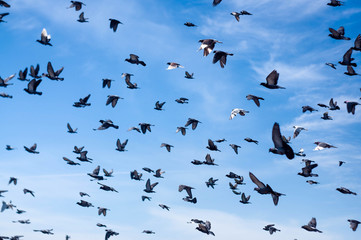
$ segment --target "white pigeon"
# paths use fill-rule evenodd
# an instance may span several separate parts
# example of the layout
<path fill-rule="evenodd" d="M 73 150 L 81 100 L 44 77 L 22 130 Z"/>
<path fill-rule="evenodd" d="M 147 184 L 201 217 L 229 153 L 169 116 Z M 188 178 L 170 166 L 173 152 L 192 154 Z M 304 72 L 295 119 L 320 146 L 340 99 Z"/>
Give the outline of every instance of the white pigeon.
<path fill-rule="evenodd" d="M 229 119 L 231 120 L 238 114 L 242 116 L 245 116 L 246 113 L 248 113 L 250 112 L 242 109 L 236 108 L 232 110 L 231 114 Z"/>
<path fill-rule="evenodd" d="M 306 130 L 306 131 L 309 129 L 306 129 L 300 126 L 293 126 L 294 130 L 293 138 L 296 138 L 302 130 Z"/>

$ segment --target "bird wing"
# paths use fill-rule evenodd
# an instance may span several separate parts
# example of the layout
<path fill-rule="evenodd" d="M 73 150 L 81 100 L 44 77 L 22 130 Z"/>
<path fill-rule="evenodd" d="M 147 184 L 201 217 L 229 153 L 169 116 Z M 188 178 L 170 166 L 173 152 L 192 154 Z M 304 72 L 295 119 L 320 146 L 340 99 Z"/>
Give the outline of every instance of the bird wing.
<path fill-rule="evenodd" d="M 88 99 L 90 98 L 91 94 L 89 94 L 89 95 L 84 98 L 83 97 L 83 102 L 86 103 L 87 103 Z"/>
<path fill-rule="evenodd" d="M 256 97 L 254 97 L 253 100 L 258 107 L 260 107 L 260 103 L 258 98 Z"/>
<path fill-rule="evenodd" d="M 332 36 L 336 37 L 340 37 L 340 32 L 339 32 L 332 28 L 329 28 L 330 33 L 331 31 Z"/>
<path fill-rule="evenodd" d="M 263 183 L 257 179 L 255 175 L 253 173 L 249 172 L 249 175 L 253 183 L 254 183 L 260 188 L 265 188 L 265 187 L 264 183 Z"/>
<path fill-rule="evenodd" d="M 71 124 L 67 123 L 67 127 L 70 132 L 73 132 L 73 130 L 70 125 Z"/>
<path fill-rule="evenodd" d="M 214 143 L 211 139 L 208 139 L 208 144 L 211 149 L 215 149 L 216 147 Z"/>
<path fill-rule="evenodd" d="M 308 225 L 309 226 L 313 228 L 316 228 L 317 226 L 316 218 L 313 217 L 309 222 Z"/>
<path fill-rule="evenodd" d="M 353 75 L 356 74 L 356 73 L 352 66 L 350 65 L 347 66 L 347 71 L 348 73 Z"/>
<path fill-rule="evenodd" d="M 345 31 L 343 26 L 341 26 L 337 29 L 337 33 L 342 36 L 345 34 Z"/>
<path fill-rule="evenodd" d="M 274 124 L 272 132 L 272 140 L 274 144 L 275 148 L 280 149 L 283 147 L 284 140 L 283 142 L 282 137 L 282 136 L 280 132 L 279 124 L 278 123 L 274 123 Z"/>
<path fill-rule="evenodd" d="M 208 221 L 205 222 L 205 226 L 209 232 L 210 228 L 211 230 L 211 223 Z"/>
<path fill-rule="evenodd" d="M 190 187 L 186 187 L 185 189 L 189 197 L 192 198 L 192 193 L 191 189 L 193 188 Z"/>
<path fill-rule="evenodd" d="M 150 185 L 151 189 L 153 189 L 157 184 L 158 186 L 158 182 L 156 182 Z"/>
<path fill-rule="evenodd" d="M 139 58 L 140 57 L 134 54 L 130 54 L 130 59 L 134 61 L 137 61 Z"/>
<path fill-rule="evenodd" d="M 128 141 L 128 139 L 126 139 L 121 145 L 123 148 L 127 145 Z"/>
<path fill-rule="evenodd" d="M 37 146 L 36 142 L 34 145 L 30 147 L 30 150 L 36 150 Z"/>
<path fill-rule="evenodd" d="M 301 128 L 297 127 L 296 127 L 294 131 L 293 138 L 296 138 L 299 134 L 301 132 Z"/>
<path fill-rule="evenodd" d="M 56 71 L 55 74 L 57 76 L 59 76 L 63 70 L 65 68 L 63 67 L 62 67 Z"/>
<path fill-rule="evenodd" d="M 48 62 L 47 67 L 47 71 L 51 78 L 52 76 L 54 78 L 56 76 L 53 68 L 51 62 Z"/>
<path fill-rule="evenodd" d="M 119 98 L 115 97 L 114 98 L 112 101 L 112 107 L 114 108 L 116 105 Z"/>
<path fill-rule="evenodd" d="M 146 190 L 150 191 L 151 190 L 150 179 L 148 179 L 145 186 L 146 188 Z"/>
<path fill-rule="evenodd" d="M 224 52 L 219 51 L 215 51 L 215 55 L 214 55 L 212 63 L 214 64 L 218 61 L 220 60 L 223 55 L 222 53 Z M 222 61 L 221 64 L 221 66 L 223 69 L 222 65 Z"/>
<path fill-rule="evenodd" d="M 41 41 L 43 42 L 47 42 L 48 40 L 48 36 L 47 32 L 45 28 L 44 27 L 41 33 Z"/>
<path fill-rule="evenodd" d="M 222 0 L 213 0 L 213 6 L 217 6 Z"/>
<path fill-rule="evenodd" d="M 343 62 L 350 62 L 351 60 L 352 48 L 351 48 L 344 54 L 343 58 Z"/>
<path fill-rule="evenodd" d="M 98 175 L 100 170 L 100 166 L 98 165 L 93 171 L 94 176 L 95 175 Z"/>
<path fill-rule="evenodd" d="M 112 96 L 108 96 L 107 100 L 106 105 L 108 105 L 113 101 L 114 97 Z"/>
<path fill-rule="evenodd" d="M 279 73 L 275 70 L 273 70 L 266 78 L 267 83 L 270 85 L 277 85 L 279 76 Z"/>
<path fill-rule="evenodd" d="M 5 83 L 9 81 L 10 80 L 15 77 L 15 74 L 13 74 L 11 75 L 4 80 Z"/>
<path fill-rule="evenodd" d="M 355 48 L 360 49 L 361 47 L 361 34 L 359 34 L 355 40 L 354 45 Z"/>

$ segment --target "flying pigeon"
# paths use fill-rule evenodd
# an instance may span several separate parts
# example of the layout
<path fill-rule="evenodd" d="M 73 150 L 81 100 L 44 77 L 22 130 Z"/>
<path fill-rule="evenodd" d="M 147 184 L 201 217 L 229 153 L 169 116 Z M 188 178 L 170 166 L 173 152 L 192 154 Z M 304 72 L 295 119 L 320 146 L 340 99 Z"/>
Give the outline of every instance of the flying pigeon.
<path fill-rule="evenodd" d="M 85 18 L 84 16 L 84 12 L 83 12 L 79 15 L 79 19 L 77 21 L 82 23 L 87 22 L 89 21 L 86 21 L 90 18 Z"/>
<path fill-rule="evenodd" d="M 199 40 L 199 41 L 201 44 L 200 49 L 199 47 L 198 51 L 203 50 L 204 50 L 203 52 L 203 56 L 207 56 L 212 52 L 214 48 L 216 43 L 223 43 L 219 41 L 214 39 L 202 39 L 204 40 Z"/>
<path fill-rule="evenodd" d="M 53 46 L 51 45 L 53 44 L 49 43 L 51 39 L 51 35 L 49 33 L 49 36 L 45 28 L 44 27 L 41 33 L 41 39 L 39 40 L 35 40 L 38 42 L 42 44 L 42 45 L 46 45 Z"/>
<path fill-rule="evenodd" d="M 259 84 L 267 88 L 272 89 L 284 89 L 286 88 L 277 85 L 279 77 L 279 73 L 275 70 L 273 70 L 266 78 L 266 83 L 261 83 Z"/>
<path fill-rule="evenodd" d="M 282 155 L 285 154 L 288 159 L 293 159 L 294 157 L 294 153 L 291 147 L 284 141 L 280 132 L 280 128 L 278 123 L 274 123 L 273 129 L 272 132 L 272 140 L 274 144 L 275 147 L 274 148 L 270 148 L 269 151 L 273 153 Z"/>
<path fill-rule="evenodd" d="M 215 53 L 213 59 L 212 63 L 214 64 L 218 62 L 219 60 L 221 68 L 225 68 L 224 67 L 226 64 L 228 54 L 229 56 L 233 56 L 234 55 L 233 53 L 229 53 L 221 51 L 220 51 L 214 50 L 216 51 L 212 51 Z"/>
<path fill-rule="evenodd" d="M 110 22 L 110 29 L 113 29 L 113 32 L 116 32 L 117 29 L 119 24 L 124 24 L 118 20 L 110 18 L 109 20 Z"/>
<path fill-rule="evenodd" d="M 260 107 L 260 104 L 259 100 L 264 100 L 264 98 L 260 97 L 258 97 L 254 95 L 253 95 L 250 94 L 246 96 L 247 100 L 253 100 L 258 107 Z"/>
<path fill-rule="evenodd" d="M 76 11 L 79 11 L 82 7 L 83 4 L 85 7 L 85 4 L 79 1 L 71 1 L 70 0 L 71 4 L 68 8 L 72 8 L 74 7 Z"/>

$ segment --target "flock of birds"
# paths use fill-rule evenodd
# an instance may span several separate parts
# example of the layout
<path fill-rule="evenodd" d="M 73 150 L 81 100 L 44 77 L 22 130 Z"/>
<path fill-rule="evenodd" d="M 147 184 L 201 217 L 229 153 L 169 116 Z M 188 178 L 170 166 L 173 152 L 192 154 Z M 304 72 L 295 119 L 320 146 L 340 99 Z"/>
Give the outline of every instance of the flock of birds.
<path fill-rule="evenodd" d="M 42 95 L 42 92 L 37 90 L 43 78 L 62 82 L 65 79 L 60 76 L 65 67 L 62 67 L 55 71 L 51 62 L 47 63 L 47 73 L 39 74 L 40 68 L 39 64 L 30 66 L 30 70 L 28 75 L 28 68 L 19 71 L 18 80 L 29 82 L 24 91 L 29 94 Z M 285 155 L 289 160 L 297 156 L 305 157 L 303 149 L 295 153 L 289 144 L 291 139 L 281 134 L 279 123 L 274 123 L 271 136 L 274 146 L 268 150 L 274 154 Z M 219 62 L 221 69 L 225 67 L 228 57 L 234 54 L 214 49 L 216 45 L 223 42 L 213 39 L 201 39 L 199 50 L 203 50 L 203 56 L 207 56 L 213 52 L 213 64 Z M 339 64 L 347 67 L 345 74 L 350 76 L 358 75 L 353 68 L 356 64 L 351 56 L 354 51 L 361 51 L 361 35 L 358 35 L 354 42 L 354 46 L 350 47 Z M 262 195 L 271 195 L 274 205 L 278 205 L 280 197 L 285 195 L 274 190 L 269 185 L 262 182 L 250 171 L 249 178 L 257 186 L 253 189 Z M 119 193 L 116 189 L 101 182 L 113 176 L 113 170 L 102 169 L 105 175 L 101 175 L 100 164 L 90 173 L 86 173 L 92 181 L 96 181 L 101 190 Z M 226 176 L 235 182 L 229 182 L 229 187 L 235 195 L 240 195 L 240 204 L 250 204 L 250 195 L 237 191 L 239 186 L 244 184 L 244 177 L 230 171 Z M 66 164 L 74 166 L 87 162 L 92 164 L 93 160 L 87 156 L 88 152 L 82 147 L 74 146 L 74 152 L 79 163 L 66 157 L 62 157 Z M 273 70 L 260 85 L 269 89 L 286 89 L 278 85 L 279 75 L 278 70 Z M 302 159 L 305 165 L 298 174 L 303 177 L 319 177 L 313 170 L 319 165 L 308 159 Z M 211 230 L 211 222 L 198 219 L 191 219 L 190 223 L 197 224 L 196 230 L 209 235 L 216 235 Z M 155 194 L 155 189 L 158 184 L 148 177 L 145 183 L 144 193 L 141 197 L 142 201 L 151 200 L 150 194 Z M 318 106 L 327 110 L 320 118 L 324 120 L 332 120 L 332 117 L 328 115 L 328 111 L 336 111 L 341 109 L 331 97 L 328 105 L 319 102 Z M 193 194 L 194 187 L 180 184 L 178 189 L 179 193 L 185 191 L 187 195 L 182 200 L 196 205 L 197 199 Z M 203 123 L 196 119 L 191 118 L 182 126 L 177 127 L 176 133 L 181 132 L 185 136 L 189 126 L 195 131 L 199 123 Z M 339 40 L 351 40 L 345 36 L 345 30 L 342 26 L 337 29 L 329 28 L 331 38 Z M 139 123 L 139 127 L 135 126 L 127 130 L 145 134 L 151 131 L 152 123 Z M 44 27 L 37 42 L 45 46 L 51 46 L 51 36 Z M 107 119 L 99 121 L 101 125 L 93 130 L 100 131 L 110 128 L 119 129 L 118 125 L 114 124 L 112 120 Z M 20 209 L 11 202 L 2 201 L 1 212 L 9 209 L 16 210 L 16 214 L 24 214 L 26 211 Z M 194 159 L 191 163 L 195 165 L 209 165 L 218 166 L 208 152 L 204 161 Z M 316 218 L 312 217 L 308 224 L 302 226 L 303 230 L 322 233 L 317 227 Z M 78 192 L 82 199 L 75 204 L 85 208 L 94 207 L 91 202 L 84 200 L 84 197 L 90 197 L 86 192 Z M 209 139 L 206 148 L 210 151 L 221 151 L 216 144 L 225 142 L 225 139 L 213 140 Z M 80 108 L 91 106 L 89 101 L 91 93 L 78 101 L 74 102 L 73 107 Z M 131 83 L 132 73 L 122 73 L 128 89 L 139 89 L 137 83 Z M 145 67 L 146 63 L 133 53 L 125 60 L 127 62 Z M 105 224 L 97 223 L 98 227 L 105 228 L 105 240 L 120 234 L 108 228 Z M 153 170 L 144 166 L 144 171 L 156 178 L 164 178 L 162 169 Z M 119 100 L 124 98 L 115 95 L 109 95 L 106 100 L 105 105 L 110 105 L 114 108 Z M 356 106 L 361 104 L 354 101 L 344 101 L 348 113 L 355 114 Z M 231 111 L 229 119 L 234 119 L 237 115 L 244 116 L 250 112 L 243 109 L 236 108 Z M 121 141 L 117 138 L 115 151 L 125 152 L 128 140 Z M 0 77 L 0 87 L 7 87 L 13 85 L 10 81 L 16 76 L 14 74 L 4 79 Z M 315 150 L 322 150 L 328 148 L 336 148 L 336 146 L 323 142 L 315 142 Z M 131 180 L 143 181 L 143 173 L 133 170 L 129 173 Z M 261 107 L 259 102 L 265 98 L 249 94 L 245 99 L 254 101 L 257 107 Z M 274 224 L 268 224 L 262 229 L 272 234 L 282 230 L 277 229 Z M 71 1 L 69 8 L 74 8 L 79 12 L 85 4 L 78 1 Z M 124 24 L 116 19 L 110 18 L 110 29 L 116 32 L 119 24 Z M 29 147 L 24 146 L 25 151 L 32 154 L 39 154 L 36 143 Z M 240 16 L 253 14 L 243 10 L 239 12 L 232 12 L 231 15 L 235 17 L 236 21 L 240 21 Z M 301 126 L 294 126 L 293 140 L 303 131 L 308 130 Z M 214 189 L 218 180 L 211 177 L 205 183 L 207 187 Z M 348 219 L 351 229 L 355 232 L 360 222 L 354 219 Z M 53 229 L 35 229 L 32 231 L 53 236 Z M 343 194 L 357 195 L 358 194 L 344 187 L 335 189 Z M 4 239 L 17 240 L 21 239 L 23 235 L 0 236 L 0 240 Z M 154 109 L 161 112 L 166 102 L 156 101 Z M 98 206 L 98 215 L 105 216 L 110 209 Z M 178 63 L 169 62 L 167 70 L 184 67 Z M 319 111 L 310 106 L 302 106 L 302 113 Z M 327 5 L 335 7 L 344 5 L 341 1 L 331 0 Z M 111 88 L 112 79 L 103 79 L 102 87 Z M 77 21 L 82 23 L 89 22 L 82 11 Z M 182 97 L 174 101 L 180 104 L 188 104 L 189 99 Z M 167 143 L 163 143 L 159 146 L 165 148 L 169 153 L 174 146 Z M 67 123 L 68 133 L 76 134 L 78 130 Z M 241 146 L 234 144 L 228 144 L 237 155 Z M 23 192 L 35 198 L 35 192 L 24 187 Z M 17 185 L 18 179 L 14 177 L 10 177 L 8 184 Z M 30 224 L 30 219 L 13 221 L 13 223 Z M 10 8 L 9 4 L 4 1 L 0 0 L 0 7 Z M 185 72 L 185 78 L 194 79 L 194 73 Z M 2 19 L 10 13 L 0 13 L 0 22 L 6 22 Z M 184 25 L 188 27 L 197 27 L 197 25 L 187 21 Z M 160 208 L 170 211 L 170 207 L 164 204 L 159 204 Z M 13 98 L 8 93 L 0 93 L 2 98 Z M 244 138 L 248 142 L 258 144 L 258 141 L 251 138 Z M 0 197 L 5 197 L 7 190 L 0 190 Z M 213 6 L 220 4 L 223 0 L 213 0 Z M 331 67 L 336 70 L 336 63 L 325 63 Z M 151 230 L 142 230 L 146 234 L 156 234 Z M 8 144 L 6 150 L 11 151 L 16 149 Z M 310 184 L 319 184 L 314 180 L 306 180 Z M 339 167 L 346 162 L 340 161 Z M 71 239 L 68 234 L 65 239 Z"/>

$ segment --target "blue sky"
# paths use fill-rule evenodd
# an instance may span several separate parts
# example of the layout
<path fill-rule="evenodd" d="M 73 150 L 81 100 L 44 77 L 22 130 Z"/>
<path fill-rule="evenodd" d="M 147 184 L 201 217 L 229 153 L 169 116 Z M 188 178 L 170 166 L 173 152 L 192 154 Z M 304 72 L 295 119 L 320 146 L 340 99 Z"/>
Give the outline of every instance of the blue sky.
<path fill-rule="evenodd" d="M 105 230 L 95 226 L 101 222 L 120 234 L 111 239 L 179 239 L 192 238 L 216 240 L 243 236 L 250 240 L 271 239 L 327 239 L 331 240 L 360 239 L 360 230 L 351 232 L 347 219 L 361 220 L 361 205 L 360 196 L 343 195 L 334 189 L 342 186 L 361 194 L 360 108 L 356 108 L 356 115 L 347 114 L 344 100 L 360 101 L 360 76 L 349 77 L 343 74 L 347 68 L 338 64 L 336 70 L 326 66 L 326 62 L 338 63 L 360 32 L 361 2 L 349 0 L 341 7 L 333 8 L 326 5 L 327 1 L 295 0 L 291 1 L 273 0 L 224 0 L 215 8 L 210 0 L 188 1 L 139 0 L 127 1 L 106 0 L 100 3 L 87 1 L 80 12 L 69 8 L 69 1 L 19 0 L 9 2 L 11 9 L 0 8 L 0 13 L 9 12 L 0 25 L 2 57 L 0 75 L 3 79 L 31 65 L 40 64 L 40 74 L 45 72 L 48 60 L 52 62 L 54 69 L 65 68 L 61 75 L 66 80 L 59 82 L 44 78 L 38 89 L 43 92 L 42 96 L 30 95 L 23 91 L 27 83 L 12 78 L 13 85 L 0 90 L 14 96 L 10 99 L 0 98 L 1 118 L 0 156 L 3 167 L 0 176 L 0 189 L 9 190 L 1 200 L 10 201 L 28 213 L 19 216 L 9 209 L 0 214 L 0 236 L 25 235 L 24 239 L 64 239 L 67 233 L 73 239 L 103 239 Z M 287 136 L 292 135 L 294 125 L 309 128 L 292 141 L 291 146 L 296 151 L 303 147 L 308 158 L 317 162 L 318 185 L 309 185 L 303 177 L 296 175 L 303 167 L 300 156 L 292 160 L 267 152 L 273 146 L 271 135 L 273 123 L 280 122 L 281 133 Z M 232 53 L 224 69 L 212 62 L 213 53 L 205 58 L 199 50 L 199 39 L 214 38 L 224 43 L 216 45 L 215 49 Z M 258 178 L 286 196 L 282 196 L 278 206 L 274 206 L 270 196 L 261 196 L 253 190 L 255 186 L 248 177 L 248 171 L 253 172 Z M 87 175 L 98 165 L 108 170 L 114 169 L 114 177 L 102 183 L 115 187 L 120 193 L 104 192 Z M 238 189 L 251 197 L 249 206 L 239 203 L 240 198 L 230 191 L 226 174 L 230 171 L 243 175 L 246 183 Z M 135 169 L 144 173 L 143 180 L 160 181 L 150 202 L 141 202 L 145 181 L 130 181 L 129 172 Z M 72 152 L 74 145 L 85 147 L 94 162 L 73 166 L 67 165 L 61 158 L 77 159 Z M 286 90 L 270 90 L 259 85 L 274 68 L 280 73 L 279 84 Z M 82 198 L 97 206 L 111 209 L 106 217 L 98 216 L 96 208 L 82 208 L 75 203 L 80 200 L 79 191 L 87 192 L 91 198 Z M 339 103 L 341 111 L 328 111 L 334 120 L 325 122 L 321 118 L 323 110 L 316 103 L 328 103 L 331 97 Z M 186 223 L 193 218 L 209 220 L 216 237 L 208 236 L 195 230 L 196 225 Z M 195 205 L 182 201 L 185 194 L 177 191 L 179 183 L 195 187 L 193 194 L 199 201 Z M 189 117 L 202 121 L 194 132 L 189 128 L 185 137 L 175 132 L 178 126 L 183 126 Z M 336 28 L 345 26 L 345 33 L 352 41 L 338 41 L 329 37 L 328 27 Z M 126 132 L 128 128 L 142 122 L 155 124 L 151 133 Z M 93 131 L 102 119 L 110 119 L 119 126 L 118 130 Z M 208 152 L 216 159 L 217 166 L 195 166 L 190 163 L 193 159 L 203 160 Z M 322 234 L 307 232 L 300 228 L 315 216 Z M 208 139 L 226 138 L 228 142 L 217 144 L 222 152 L 210 152 L 206 148 Z M 53 47 L 43 46 L 36 42 L 43 28 L 51 35 Z M 131 90 L 126 88 L 122 73 L 133 73 L 132 82 L 136 82 L 141 89 Z M 164 179 L 156 179 L 140 169 L 144 167 L 165 170 Z M 132 65 L 124 61 L 132 52 L 146 62 L 146 67 Z M 81 109 L 72 107 L 73 102 L 89 94 L 91 106 Z M 336 145 L 337 149 L 314 151 L 314 141 L 321 141 Z M 105 105 L 107 96 L 113 94 L 123 97 L 114 108 Z M 250 111 L 247 115 L 228 120 L 233 108 L 240 108 Z M 245 97 L 249 94 L 264 97 L 260 109 Z M 129 139 L 126 152 L 117 152 L 115 143 L 118 138 L 122 141 Z M 124 22 L 115 33 L 109 28 L 109 17 Z M 261 228 L 273 222 L 280 231 L 271 236 Z M 253 16 L 243 16 L 238 23 L 230 12 L 248 10 Z M 38 144 L 39 155 L 28 154 L 22 147 Z M 204 183 L 211 177 L 220 179 L 214 189 L 208 189 Z M 167 62 L 178 62 L 186 68 L 167 71 Z M 101 89 L 102 78 L 115 79 L 110 89 Z M 301 113 L 303 105 L 310 105 L 320 111 L 311 113 Z M 32 229 L 52 229 L 54 236 L 45 236 Z M 154 103 L 165 100 L 164 111 L 154 111 Z M 242 147 L 237 156 L 227 144 L 236 143 Z M 80 23 L 76 21 L 82 10 L 90 23 Z M 78 134 L 68 134 L 66 126 L 68 122 L 78 130 Z M 189 104 L 178 105 L 174 100 L 180 97 L 189 98 Z M 159 146 L 164 142 L 175 146 L 170 153 Z M 31 225 L 21 225 L 11 221 L 30 218 Z M 7 185 L 10 176 L 18 177 L 18 186 Z M 36 197 L 22 194 L 23 187 L 33 190 Z M 194 72 L 194 79 L 184 79 L 184 71 Z M 353 52 L 354 61 L 360 66 L 360 52 Z M 246 136 L 259 141 L 259 145 L 243 141 Z M 199 26 L 194 28 L 188 28 L 182 24 L 189 21 Z M 154 230 L 155 235 L 142 235 L 144 229 Z M 161 203 L 170 206 L 169 212 L 158 207 Z M 13 151 L 5 151 L 6 144 L 17 148 Z M 337 167 L 340 160 L 347 162 L 341 167 Z"/>

